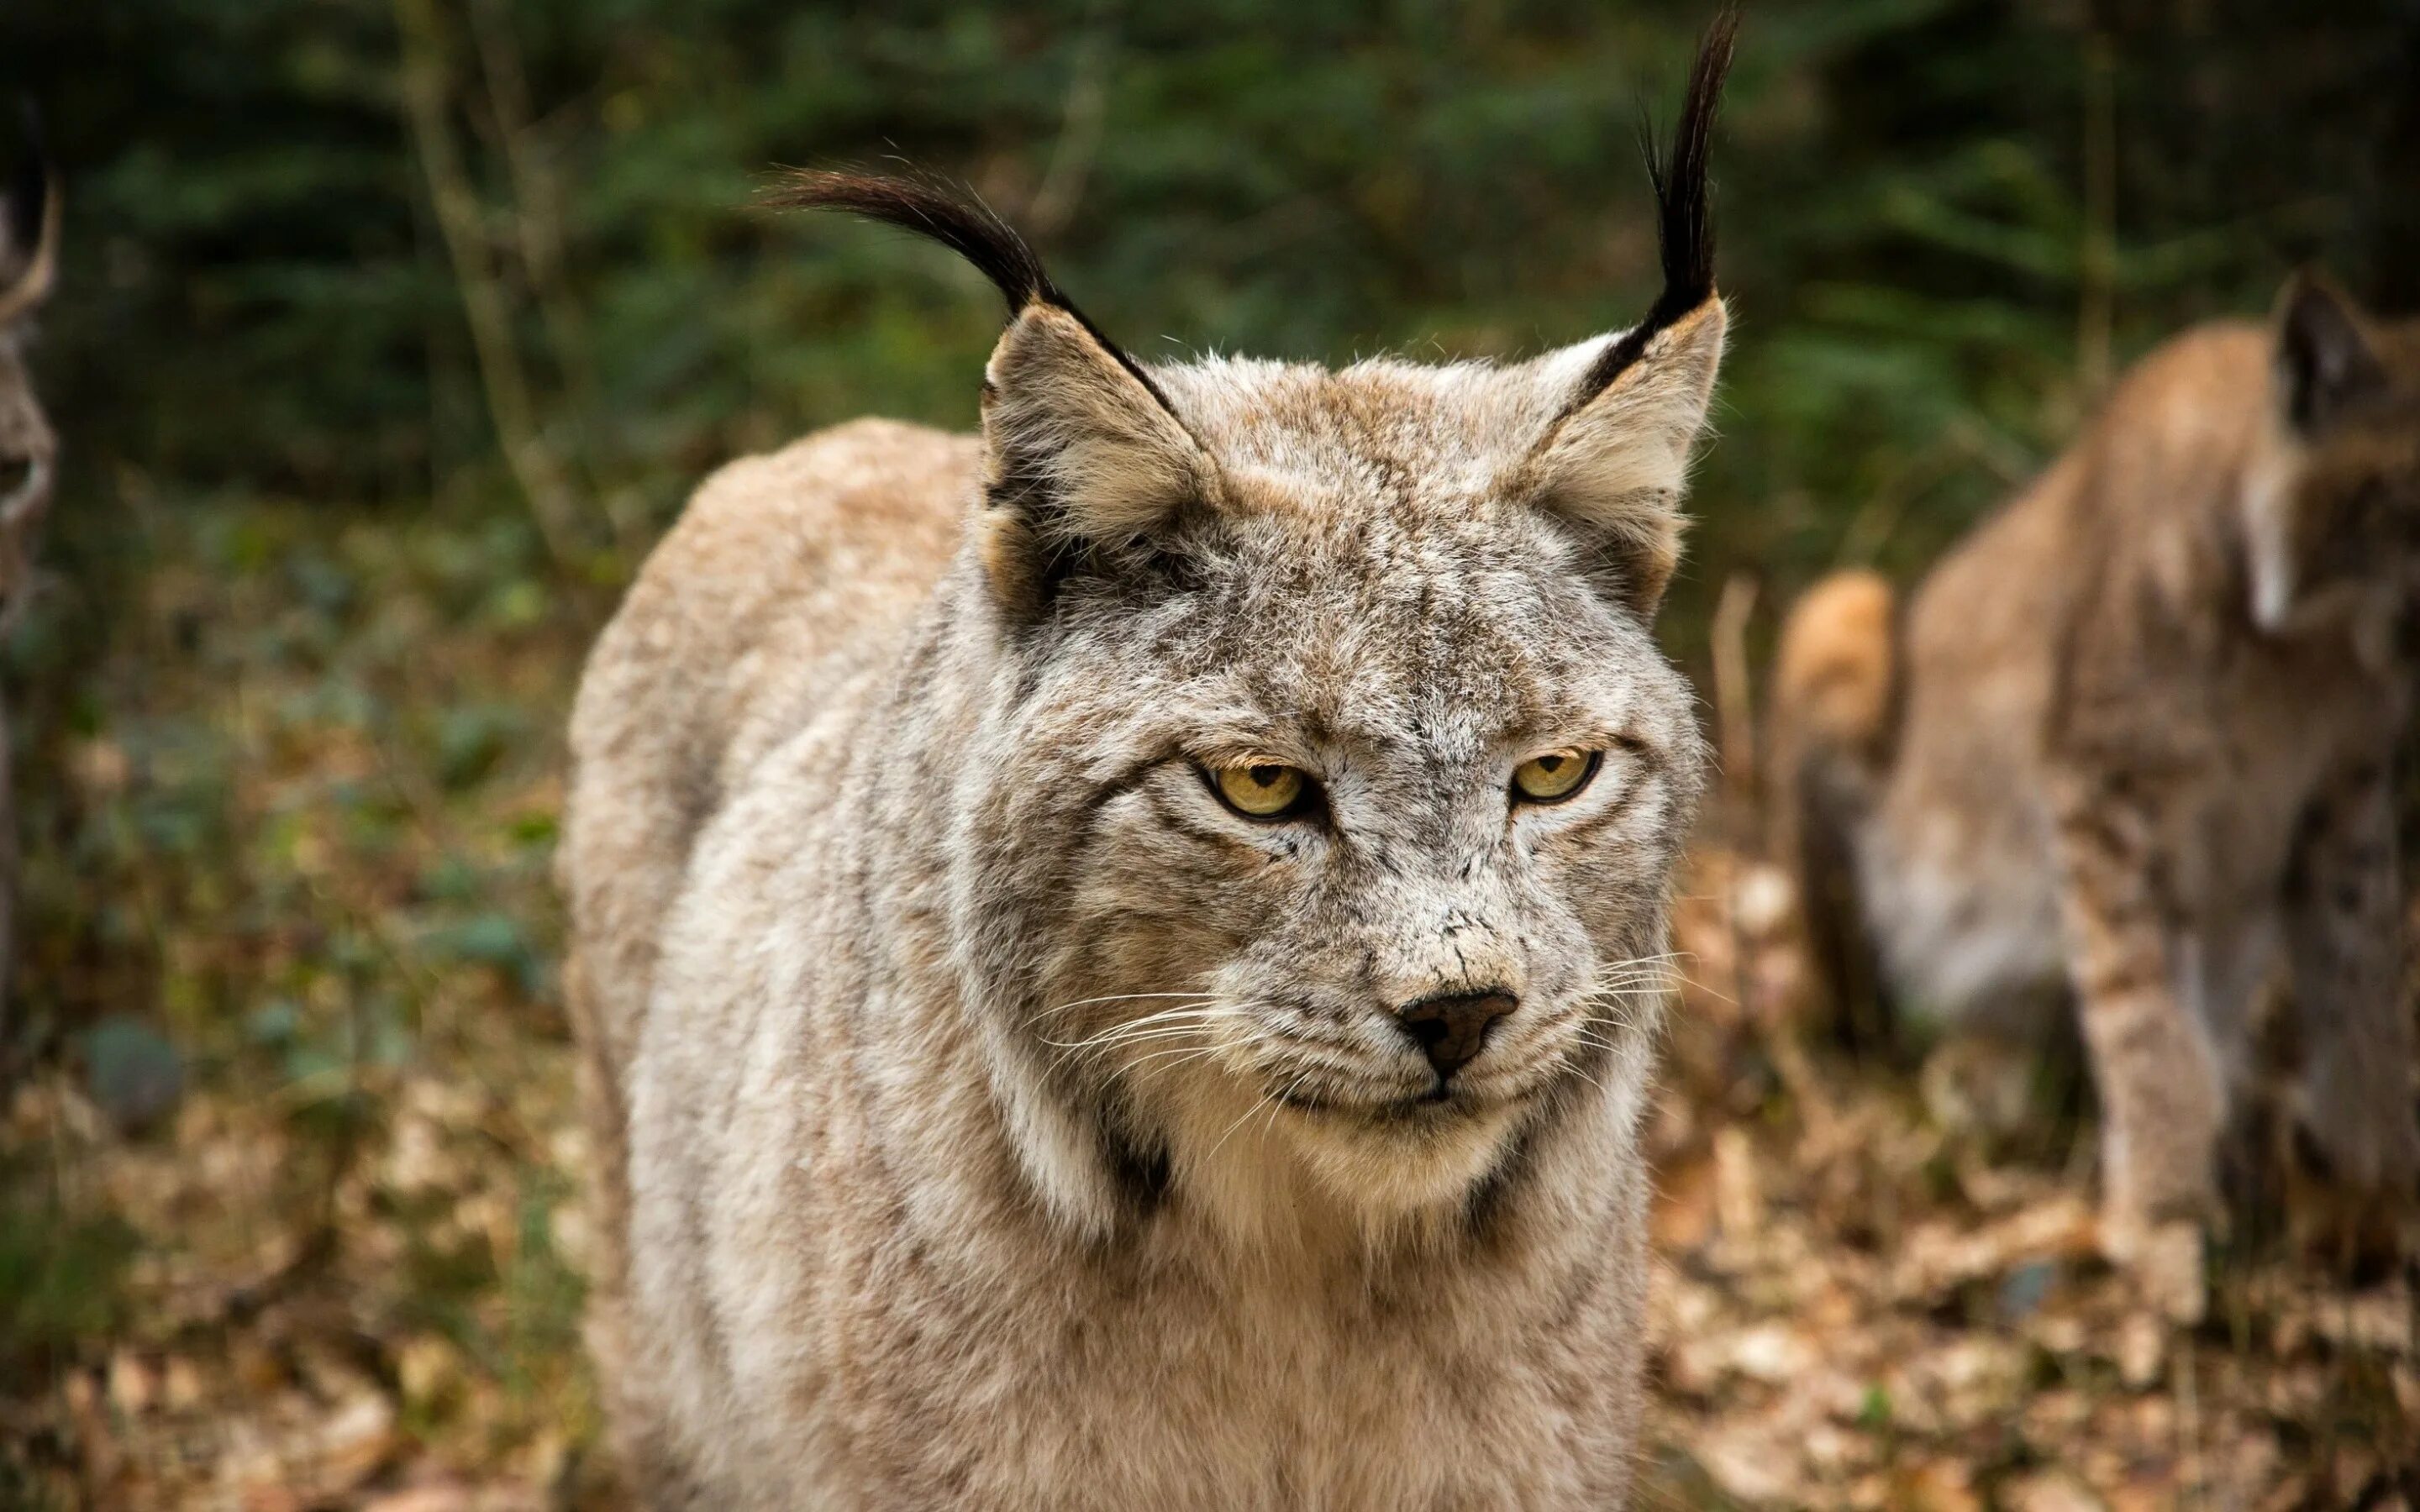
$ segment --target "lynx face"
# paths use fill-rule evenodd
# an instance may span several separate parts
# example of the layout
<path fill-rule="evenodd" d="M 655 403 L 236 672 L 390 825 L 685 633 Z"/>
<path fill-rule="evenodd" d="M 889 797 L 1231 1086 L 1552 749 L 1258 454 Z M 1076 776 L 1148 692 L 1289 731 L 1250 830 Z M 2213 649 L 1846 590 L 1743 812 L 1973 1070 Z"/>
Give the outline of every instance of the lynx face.
<path fill-rule="evenodd" d="M 1368 363 L 1344 370 L 1220 360 L 1146 369 L 1112 345 L 1055 289 L 1028 248 L 985 210 L 915 182 L 801 175 L 792 202 L 851 210 L 941 239 L 994 278 L 1014 314 L 985 374 L 985 499 L 970 528 L 986 613 L 968 654 L 1002 664 L 957 787 L 950 891 L 963 995 L 983 1013 L 996 1086 L 1037 1186 L 1078 1227 L 1099 1228 L 1109 1200 L 1083 1173 L 1109 1165 L 1146 1196 L 1169 1180 L 1249 1227 L 1312 1182 L 1319 1208 L 1382 1222 L 1466 1196 L 1562 1093 L 1588 1089 L 1613 1120 L 1634 1117 L 1659 995 L 1665 889 L 1701 765 L 1685 688 L 1648 632 L 1678 553 L 1681 494 L 1723 347 L 1703 167 L 1729 33 L 1702 53 L 1669 160 L 1654 163 L 1666 290 L 1641 324 L 1510 367 Z"/>
<path fill-rule="evenodd" d="M 2276 365 L 2287 445 L 2284 481 L 2251 495 L 2255 614 L 2265 628 L 2281 629 L 2348 612 L 2389 616 L 2420 589 L 2420 325 L 2374 322 L 2326 284 L 2304 280 L 2288 290 L 2280 312 Z"/>
<path fill-rule="evenodd" d="M 1699 784 L 1700 750 L 1684 684 L 1655 649 L 1641 609 L 1641 588 L 1530 463 L 1599 343 L 1523 368 L 1431 370 L 1371 363 L 1343 372 L 1224 363 L 1153 375 L 1217 469 L 1216 502 L 1190 501 L 1145 543 L 1094 554 L 1021 651 L 1035 691 L 1002 722 L 1007 760 L 985 778 L 983 875 L 1032 866 L 1035 836 L 1057 840 L 1042 888 L 998 908 L 997 925 L 1045 946 L 1013 995 L 1036 1056 L 1086 1102 L 1107 1099 L 1178 1171 L 1279 1138 L 1330 1183 L 1382 1207 L 1417 1206 L 1469 1185 L 1526 1110 L 1565 1090 L 1606 1086 L 1643 1056 L 1658 1008 L 1665 881 Z"/>

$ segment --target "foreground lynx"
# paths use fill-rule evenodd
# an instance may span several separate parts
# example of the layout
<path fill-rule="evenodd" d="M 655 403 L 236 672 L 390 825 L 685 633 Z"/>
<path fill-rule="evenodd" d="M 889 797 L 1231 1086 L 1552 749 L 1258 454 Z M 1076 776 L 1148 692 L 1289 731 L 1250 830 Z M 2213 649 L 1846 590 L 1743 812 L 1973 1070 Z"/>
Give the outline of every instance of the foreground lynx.
<path fill-rule="evenodd" d="M 2106 1202 L 2118 1241 L 2208 1215 L 2215 1201 L 2214 1160 L 2251 1048 L 2246 1018 L 2274 965 L 2288 966 L 2303 1050 L 2302 1133 L 2375 1239 L 2412 1196 L 2420 1152 L 2413 1114 L 2412 1024 L 2404 999 L 2392 770 L 2415 671 L 2404 635 L 2420 556 L 2420 325 L 2381 325 L 2319 281 L 2297 280 L 2271 330 L 2227 323 L 2187 333 L 2142 362 L 2073 449 L 1931 573 L 1900 621 L 1881 579 L 1852 573 L 1818 585 L 1786 625 L 1777 679 L 1781 740 L 1794 752 L 1797 843 L 1818 922 L 1849 881 L 1886 982 L 1907 1009 L 1968 1021 L 2072 993 L 2102 1099 Z"/>
<path fill-rule="evenodd" d="M 607 1252 L 594 1332 L 622 1446 L 656 1507 L 1604 1508 L 1624 1498 L 1638 1412 L 1644 1177 L 1636 1136 L 1657 1018 L 1668 879 L 1700 779 L 1689 691 L 1649 635 L 1682 528 L 1676 505 L 1724 342 L 1704 186 L 1706 141 L 1730 41 L 1719 27 L 1700 54 L 1671 156 L 1656 171 L 1667 288 L 1642 325 L 1511 367 L 1363 363 L 1343 371 L 1230 359 L 1146 367 L 1107 342 L 991 215 L 916 183 L 807 175 L 793 196 L 919 230 L 962 252 L 1002 288 L 1014 316 L 987 367 L 981 439 L 861 421 L 727 469 L 703 488 L 597 646 L 572 721 L 576 776 L 565 856 Z"/>

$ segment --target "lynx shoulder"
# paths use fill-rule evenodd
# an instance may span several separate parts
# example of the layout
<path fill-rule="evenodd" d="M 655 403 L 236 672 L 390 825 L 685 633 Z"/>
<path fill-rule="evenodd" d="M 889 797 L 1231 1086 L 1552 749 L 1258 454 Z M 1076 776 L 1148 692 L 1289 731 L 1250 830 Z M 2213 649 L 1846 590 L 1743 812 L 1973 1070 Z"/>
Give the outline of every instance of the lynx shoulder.
<path fill-rule="evenodd" d="M 1650 633 L 1679 546 L 1679 498 L 1722 349 L 1704 162 L 1730 34 L 1718 27 L 1702 51 L 1670 156 L 1656 164 L 1666 290 L 1641 325 L 1513 365 L 1141 363 L 1108 341 L 990 212 L 920 182 L 809 174 L 793 197 L 926 233 L 970 257 L 1007 296 L 1012 317 L 986 368 L 980 439 L 864 421 L 727 469 L 705 486 L 598 644 L 578 699 L 564 871 L 606 1256 L 591 1325 L 621 1444 L 651 1506 L 1606 1507 L 1625 1496 L 1638 1412 L 1645 1183 L 1637 1135 L 1658 1014 L 1668 881 L 1701 779 L 1688 690 Z"/>
<path fill-rule="evenodd" d="M 2022 1027 L 2046 1003 L 2073 1002 L 2102 1099 L 2106 1199 L 2125 1229 L 2204 1215 L 2214 1205 L 2216 1156 L 2251 1072 L 2250 1012 L 2273 975 L 2289 980 L 2304 1054 L 2298 1118 L 2319 1164 L 2379 1213 L 2408 1204 L 2420 1169 L 2389 778 L 2414 673 L 2406 637 L 2420 573 L 2420 327 L 2377 321 L 2322 282 L 2292 284 L 2271 325 L 2220 324 L 2180 336 L 2130 372 L 2071 450 L 1935 568 L 1902 609 L 1869 577 L 1819 586 L 1786 627 L 1776 713 L 1792 764 L 1783 831 L 1798 861 L 1816 936 L 1869 949 L 1880 980 L 1902 1011 L 1967 1026 Z"/>

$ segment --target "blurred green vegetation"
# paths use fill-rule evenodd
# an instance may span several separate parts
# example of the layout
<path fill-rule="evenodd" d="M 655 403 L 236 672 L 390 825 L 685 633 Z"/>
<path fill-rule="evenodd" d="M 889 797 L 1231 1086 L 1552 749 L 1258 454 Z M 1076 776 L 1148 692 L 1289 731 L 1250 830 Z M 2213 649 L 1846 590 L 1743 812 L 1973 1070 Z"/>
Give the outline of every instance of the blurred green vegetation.
<path fill-rule="evenodd" d="M 77 517 L 109 516 L 125 467 L 180 495 L 224 487 L 344 509 L 450 501 L 507 514 L 537 502 L 559 552 L 640 548 L 700 472 L 723 457 L 867 409 L 970 424 L 976 367 L 997 326 L 990 298 L 944 255 L 874 230 L 783 222 L 748 209 L 773 164 L 904 158 L 964 178 L 1032 231 L 1097 318 L 1143 353 L 1211 347 L 1341 360 L 1373 348 L 1510 355 L 1628 321 L 1652 295 L 1652 263 L 1633 128 L 1642 100 L 1666 111 L 1704 1 L 1125 5 L 902 0 L 878 8 L 733 0 L 137 0 L 11 8 L 0 29 L 0 77 L 45 99 L 73 185 L 70 280 L 53 321 L 44 374 L 76 453 Z M 2359 286 L 2418 299 L 2420 8 L 2408 0 L 1774 0 L 1751 7 L 1719 160 L 1725 281 L 1741 316 L 1723 444 L 1708 463 L 1700 581 L 1745 563 L 1789 574 L 1838 553 L 1926 549 L 2058 439 L 2105 365 L 2195 317 L 2258 310 L 2292 259 L 2323 255 Z"/>
<path fill-rule="evenodd" d="M 549 772 L 579 648 L 690 486 L 721 459 L 868 410 L 967 426 L 998 314 L 992 294 L 948 255 L 872 227 L 775 217 L 751 208 L 774 164 L 906 159 L 965 180 L 1029 229 L 1095 317 L 1144 355 L 1217 348 L 1341 361 L 1364 352 L 1515 356 L 1634 319 L 1656 276 L 1637 124 L 1668 111 L 1706 4 L 1468 4 L 904 0 L 876 8 L 733 0 L 131 0 L 0 12 L 0 85 L 41 99 L 70 188 L 64 277 L 36 358 L 70 459 L 46 552 L 52 585 L 8 647 L 29 872 L 23 1000 L 6 1030 L 8 1059 L 70 1049 L 113 1013 L 223 1036 L 310 999 L 279 970 L 334 973 L 366 1004 L 334 1036 L 404 1045 L 416 972 L 479 962 L 542 1000 L 555 925 L 542 873 L 551 810 L 479 808 Z M 1751 7 L 1717 154 L 1723 272 L 1737 332 L 1668 638 L 1700 668 L 1714 592 L 1740 572 L 1763 581 L 1765 614 L 1812 574 L 1845 560 L 1913 569 L 2056 447 L 2113 366 L 2193 319 L 2260 310 L 2289 264 L 2317 256 L 2374 298 L 2420 302 L 2420 0 L 1772 0 Z M 503 828 L 501 860 L 447 849 L 343 919 L 289 846 L 332 812 L 352 850 L 388 855 L 463 804 Z M 300 784 L 255 812 L 246 786 L 293 752 Z M 421 909 L 427 928 L 399 947 L 368 916 Z"/>
<path fill-rule="evenodd" d="M 1708 4 L 1420 0 L 814 4 L 724 0 L 18 0 L 0 8 L 0 87 L 44 104 L 70 193 L 64 276 L 35 359 L 69 461 L 45 552 L 49 584 L 5 649 L 26 863 L 20 999 L 0 1021 L 0 1092 L 27 1067 L 59 1068 L 142 1149 L 271 1149 L 275 1173 L 227 1204 L 242 1233 L 211 1240 L 168 1183 L 148 1205 L 94 1174 L 125 1150 L 39 1099 L 0 1121 L 0 1370 L 87 1358 L 95 1336 L 161 1326 L 119 1285 L 262 1250 L 291 1266 L 347 1220 L 330 1275 L 370 1334 L 439 1338 L 506 1408 L 414 1407 L 413 1433 L 441 1436 L 446 1412 L 502 1443 L 591 1431 L 568 1348 L 579 1284 L 547 1227 L 565 1193 L 552 849 L 564 709 L 583 644 L 690 486 L 721 459 L 863 411 L 968 426 L 998 315 L 993 294 L 947 255 L 864 226 L 779 219 L 749 208 L 774 165 L 903 159 L 964 179 L 1030 232 L 1091 314 L 1145 357 L 1212 348 L 1339 361 L 1367 352 L 1511 357 L 1631 321 L 1654 294 L 1638 112 L 1665 115 Z M 2387 304 L 2420 307 L 2420 0 L 1768 0 L 1751 6 L 1717 155 L 1723 274 L 1737 332 L 1668 639 L 1700 668 L 1714 594 L 1737 573 L 1763 583 L 1763 617 L 1817 571 L 1850 561 L 1912 571 L 2058 446 L 2112 369 L 2188 322 L 2261 310 L 2289 265 L 2314 257 Z M 370 1158 L 420 1119 L 467 1147 L 444 1181 L 413 1184 Z M 411 1111 L 432 1080 L 477 1093 L 442 1119 Z M 368 1239 L 404 1230 L 403 1264 Z"/>

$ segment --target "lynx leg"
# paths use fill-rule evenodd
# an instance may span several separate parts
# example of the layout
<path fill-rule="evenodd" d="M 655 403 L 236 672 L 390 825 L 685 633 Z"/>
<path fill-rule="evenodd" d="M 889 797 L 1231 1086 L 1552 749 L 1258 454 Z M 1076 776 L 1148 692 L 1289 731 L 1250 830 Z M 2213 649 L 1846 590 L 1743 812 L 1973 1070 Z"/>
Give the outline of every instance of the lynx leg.
<path fill-rule="evenodd" d="M 2054 784 L 2064 921 L 2081 1026 L 2102 1104 L 2105 1209 L 2118 1229 L 2136 1232 L 2168 1221 L 2204 1219 L 2215 1207 L 2214 1160 L 2227 1101 L 2218 1054 L 2179 994 L 2176 981 L 2182 934 L 2157 882 L 2164 870 L 2152 815 L 2125 782 L 2099 774 L 2066 774 Z"/>
<path fill-rule="evenodd" d="M 2300 1119 L 2335 1180 L 2349 1193 L 2409 1207 L 2420 1186 L 2420 1126 L 2415 1126 L 2412 1075 L 2414 1049 L 2411 1011 L 2403 996 L 2401 893 L 2391 781 L 2383 763 L 2350 771 L 2319 794 L 2304 815 L 2287 885 L 2288 929 L 2294 996 L 2307 1051 Z"/>

